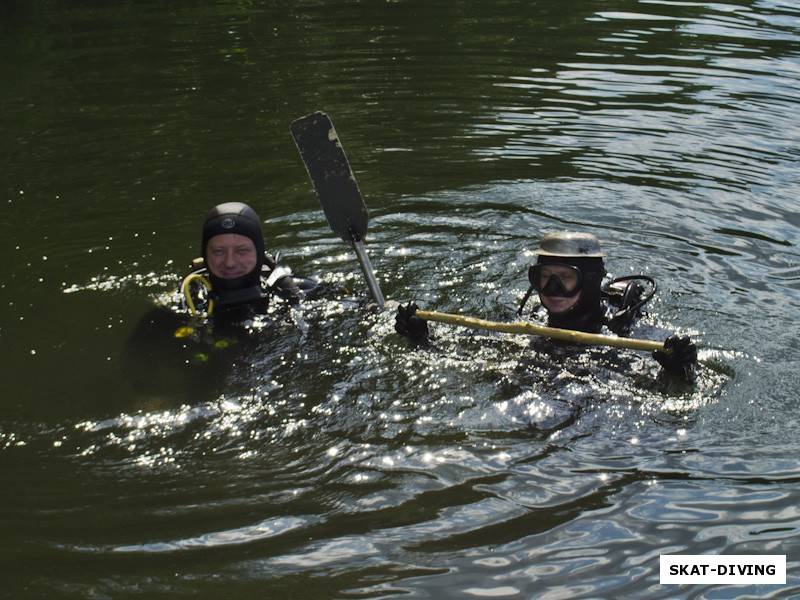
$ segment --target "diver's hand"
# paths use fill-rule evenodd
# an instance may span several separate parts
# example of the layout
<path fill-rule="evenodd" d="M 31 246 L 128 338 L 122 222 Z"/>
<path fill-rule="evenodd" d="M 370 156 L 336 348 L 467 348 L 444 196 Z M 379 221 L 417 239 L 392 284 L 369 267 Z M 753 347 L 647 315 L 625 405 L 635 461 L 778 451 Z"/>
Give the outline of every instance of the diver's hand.
<path fill-rule="evenodd" d="M 686 382 L 693 382 L 696 376 L 697 354 L 697 349 L 695 345 L 688 336 L 679 336 L 672 334 L 664 342 L 664 348 L 671 351 L 670 353 L 655 351 L 653 354 L 654 359 L 659 363 L 667 374 L 683 378 Z"/>
<path fill-rule="evenodd" d="M 294 277 L 289 274 L 278 279 L 270 288 L 279 296 L 293 305 L 299 304 L 303 294 Z"/>
<path fill-rule="evenodd" d="M 416 343 L 428 342 L 429 331 L 427 321 L 415 316 L 415 314 L 419 307 L 415 303 L 411 302 L 405 306 L 401 305 L 398 306 L 397 313 L 395 320 L 395 330 L 401 335 Z"/>

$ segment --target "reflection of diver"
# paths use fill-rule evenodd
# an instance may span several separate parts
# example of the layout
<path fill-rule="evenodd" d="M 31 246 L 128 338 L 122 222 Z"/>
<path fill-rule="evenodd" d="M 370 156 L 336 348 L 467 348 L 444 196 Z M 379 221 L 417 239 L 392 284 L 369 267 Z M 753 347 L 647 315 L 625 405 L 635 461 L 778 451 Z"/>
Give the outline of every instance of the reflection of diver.
<path fill-rule="evenodd" d="M 266 324 L 279 326 L 280 316 L 318 286 L 313 280 L 295 276 L 266 254 L 261 223 L 254 209 L 242 203 L 232 202 L 218 205 L 207 215 L 202 232 L 201 258 L 193 262 L 194 271 L 183 281 L 181 304 L 184 310 L 163 306 L 152 309 L 137 324 L 125 350 L 125 364 L 136 390 L 151 396 L 170 397 L 213 393 L 221 387 L 237 359 L 275 335 L 275 327 L 258 327 L 256 337 L 252 321 L 265 319 Z"/>
<path fill-rule="evenodd" d="M 561 232 L 546 235 L 541 241 L 537 261 L 529 270 L 530 287 L 521 304 L 517 314 L 522 314 L 523 308 L 533 291 L 537 292 L 549 326 L 566 329 L 597 333 L 604 327 L 620 335 L 627 334 L 642 308 L 655 294 L 655 282 L 647 276 L 631 276 L 605 281 L 606 272 L 599 243 L 595 236 L 585 233 Z M 663 368 L 662 373 L 667 378 L 692 383 L 695 379 L 697 359 L 696 347 L 688 337 L 671 335 L 665 340 L 665 347 L 670 353 L 656 352 L 652 355 Z M 413 315 L 419 307 L 411 303 L 399 307 L 395 327 L 398 332 L 415 342 L 423 342 L 429 339 L 427 321 Z M 645 287 L 641 282 L 649 284 L 649 291 L 645 294 Z M 551 342 L 551 347 L 558 346 Z"/>

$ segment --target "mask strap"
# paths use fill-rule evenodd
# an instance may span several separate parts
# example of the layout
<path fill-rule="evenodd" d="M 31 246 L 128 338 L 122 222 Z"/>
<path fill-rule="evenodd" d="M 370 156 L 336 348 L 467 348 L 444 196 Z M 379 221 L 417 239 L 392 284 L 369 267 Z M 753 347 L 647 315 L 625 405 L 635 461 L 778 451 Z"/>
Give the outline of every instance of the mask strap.
<path fill-rule="evenodd" d="M 534 287 L 531 285 L 524 296 L 517 311 L 517 316 L 521 316 L 525 305 L 534 291 Z"/>

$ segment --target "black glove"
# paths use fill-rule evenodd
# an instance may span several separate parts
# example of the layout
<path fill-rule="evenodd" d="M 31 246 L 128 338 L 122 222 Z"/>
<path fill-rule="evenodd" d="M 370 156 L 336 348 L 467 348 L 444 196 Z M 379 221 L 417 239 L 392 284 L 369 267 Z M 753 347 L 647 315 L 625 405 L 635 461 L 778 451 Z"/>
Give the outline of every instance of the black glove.
<path fill-rule="evenodd" d="M 429 331 L 427 321 L 415 316 L 415 314 L 419 307 L 413 302 L 404 306 L 400 305 L 398 308 L 395 323 L 395 329 L 399 334 L 409 338 L 413 343 L 428 342 Z"/>
<path fill-rule="evenodd" d="M 664 343 L 664 348 L 672 351 L 668 353 L 656 351 L 653 354 L 654 359 L 661 365 L 666 373 L 670 375 L 681 377 L 688 382 L 694 381 L 696 374 L 695 372 L 697 363 L 697 349 L 688 336 L 678 336 L 673 334 L 666 339 Z"/>
<path fill-rule="evenodd" d="M 294 278 L 290 275 L 287 275 L 280 278 L 273 284 L 271 289 L 279 296 L 293 305 L 299 304 L 302 296 L 301 290 Z"/>

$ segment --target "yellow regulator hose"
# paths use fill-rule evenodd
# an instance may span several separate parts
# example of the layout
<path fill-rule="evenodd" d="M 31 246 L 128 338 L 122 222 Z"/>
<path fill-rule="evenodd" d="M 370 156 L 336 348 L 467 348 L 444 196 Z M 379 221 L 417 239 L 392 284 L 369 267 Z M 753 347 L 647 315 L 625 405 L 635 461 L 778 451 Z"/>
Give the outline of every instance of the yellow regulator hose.
<path fill-rule="evenodd" d="M 199 273 L 192 273 L 185 278 L 182 284 L 181 289 L 187 304 L 193 316 L 197 316 L 198 312 L 191 294 L 190 285 L 193 281 L 198 281 L 210 292 L 212 288 L 210 281 L 206 277 Z M 206 314 L 207 317 L 213 312 L 213 300 L 209 299 Z"/>

